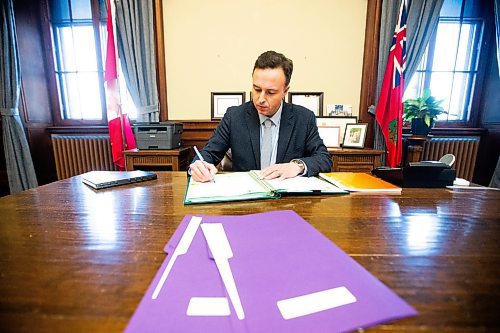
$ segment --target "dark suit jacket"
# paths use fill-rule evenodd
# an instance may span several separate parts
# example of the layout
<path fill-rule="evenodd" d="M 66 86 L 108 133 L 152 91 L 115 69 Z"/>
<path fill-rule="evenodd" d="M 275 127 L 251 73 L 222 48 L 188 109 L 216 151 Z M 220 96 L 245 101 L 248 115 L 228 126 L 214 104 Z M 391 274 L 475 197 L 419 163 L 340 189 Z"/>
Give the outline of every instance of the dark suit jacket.
<path fill-rule="evenodd" d="M 247 171 L 260 169 L 260 124 L 258 114 L 252 102 L 248 102 L 239 106 L 228 108 L 223 118 L 210 139 L 203 149 L 201 153 L 207 162 L 218 165 L 230 147 L 232 152 L 232 171 Z M 286 163 L 294 159 L 301 159 L 307 166 L 307 176 L 313 176 L 321 172 L 330 172 L 332 167 L 332 160 L 319 134 L 314 113 L 304 107 L 287 103 L 283 103 L 278 142 L 276 163 Z"/>

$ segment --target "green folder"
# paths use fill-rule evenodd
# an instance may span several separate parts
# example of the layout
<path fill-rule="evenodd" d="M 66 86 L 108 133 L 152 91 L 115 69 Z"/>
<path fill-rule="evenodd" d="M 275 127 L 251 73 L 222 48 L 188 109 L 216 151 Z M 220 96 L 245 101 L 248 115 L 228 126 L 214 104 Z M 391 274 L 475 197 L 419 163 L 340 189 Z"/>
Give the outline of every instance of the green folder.
<path fill-rule="evenodd" d="M 280 198 L 282 194 L 318 194 L 325 193 L 342 194 L 349 193 L 327 182 L 315 177 L 297 177 L 279 181 L 277 179 L 269 180 L 261 180 L 258 175 L 259 171 L 252 170 L 247 172 L 238 172 L 218 174 L 214 175 L 214 182 L 207 182 L 203 183 L 194 181 L 191 177 L 188 180 L 184 201 L 185 205 L 204 203 L 233 201 Z"/>

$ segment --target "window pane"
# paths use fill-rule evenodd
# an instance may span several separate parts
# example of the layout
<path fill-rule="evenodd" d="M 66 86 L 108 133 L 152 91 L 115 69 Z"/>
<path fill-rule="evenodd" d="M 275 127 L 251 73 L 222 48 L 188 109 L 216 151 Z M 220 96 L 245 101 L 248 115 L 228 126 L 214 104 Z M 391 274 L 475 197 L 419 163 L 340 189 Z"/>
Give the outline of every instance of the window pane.
<path fill-rule="evenodd" d="M 92 17 L 91 5 L 90 0 L 71 0 L 71 4 L 72 18 L 75 19 L 91 19 Z"/>
<path fill-rule="evenodd" d="M 444 71 L 442 70 L 452 71 L 454 67 L 457 49 L 460 25 L 459 23 L 451 22 L 440 22 L 438 25 L 432 70 L 435 71 Z"/>
<path fill-rule="evenodd" d="M 428 57 L 424 57 L 418 67 L 417 72 L 413 77 L 411 82 L 407 82 L 404 98 L 414 98 L 420 96 L 425 88 L 429 88 L 435 97 L 444 101 L 442 105 L 449 114 L 440 115 L 437 120 L 452 121 L 468 121 L 470 117 L 470 104 L 472 99 L 471 94 L 473 90 L 476 75 L 483 20 L 481 16 L 482 5 L 480 1 L 467 0 L 444 0 L 437 29 L 427 49 Z M 461 17 L 463 1 L 464 5 L 463 17 Z M 432 64 L 427 64 L 428 59 L 432 59 Z"/>
<path fill-rule="evenodd" d="M 459 46 L 457 54 L 457 61 L 456 70 L 462 70 L 464 71 L 475 70 L 472 60 L 473 54 L 473 48 L 475 43 L 476 29 L 477 28 L 475 24 L 462 24 L 462 30 L 461 30 Z"/>
<path fill-rule="evenodd" d="M 78 81 L 82 113 L 82 119 L 102 119 L 102 110 L 99 85 L 100 86 L 98 74 L 95 72 L 88 72 L 84 73 L 78 73 Z"/>
<path fill-rule="evenodd" d="M 74 50 L 73 46 L 73 35 L 71 27 L 56 27 L 59 38 L 59 51 L 60 49 L 59 55 L 60 61 L 58 71 L 76 71 L 77 67 L 76 67 Z"/>
<path fill-rule="evenodd" d="M 80 105 L 80 96 L 78 92 L 78 81 L 75 73 L 70 73 L 61 75 L 62 79 L 62 89 L 64 89 L 65 102 L 66 112 L 66 116 L 70 119 L 82 119 Z"/>
<path fill-rule="evenodd" d="M 63 79 L 63 85 L 64 93 L 67 109 L 67 118 L 72 119 L 91 120 L 102 119 L 99 85 L 99 81 L 97 73 L 68 73 L 62 75 Z"/>
<path fill-rule="evenodd" d="M 484 5 L 483 1 L 473 0 L 465 0 L 464 15 L 462 15 L 466 18 L 478 18 L 482 16 L 483 12 L 482 8 Z"/>
<path fill-rule="evenodd" d="M 73 45 L 75 52 L 76 62 L 77 66 L 77 70 L 82 71 L 97 71 L 97 62 L 95 44 L 93 28 L 92 26 L 73 26 L 73 34 L 75 43 Z"/>
<path fill-rule="evenodd" d="M 467 100 L 469 81 L 469 74 L 465 73 L 455 73 L 450 101 L 450 106 L 449 111 L 448 120 L 467 120 L 468 116 L 465 110 L 468 110 Z"/>
<path fill-rule="evenodd" d="M 461 8 L 462 4 L 462 0 L 445 0 L 443 3 L 440 14 L 441 17 L 452 17 L 459 18 L 460 16 Z"/>
<path fill-rule="evenodd" d="M 470 75 L 466 73 L 433 73 L 430 86 L 431 92 L 437 99 L 443 99 L 442 107 L 449 113 L 438 116 L 438 120 L 447 120 L 452 121 L 467 120 L 468 116 L 467 111 L 468 111 L 467 98 L 469 91 L 469 81 Z"/>
<path fill-rule="evenodd" d="M 453 73 L 446 73 L 438 72 L 436 73 L 432 73 L 430 85 L 431 94 L 438 100 L 443 100 L 442 106 L 445 110 L 449 110 L 450 94 L 452 90 L 453 78 Z M 446 118 L 446 115 L 443 116 Z"/>
<path fill-rule="evenodd" d="M 406 85 L 403 100 L 405 100 L 409 98 L 414 99 L 420 96 L 423 90 L 424 80 L 424 73 L 422 72 L 416 72 L 413 76 L 410 82 L 405 83 Z"/>
<path fill-rule="evenodd" d="M 69 1 L 67 1 L 49 0 L 50 6 L 50 13 L 51 17 L 50 18 L 52 22 L 59 22 L 68 21 L 70 20 Z"/>

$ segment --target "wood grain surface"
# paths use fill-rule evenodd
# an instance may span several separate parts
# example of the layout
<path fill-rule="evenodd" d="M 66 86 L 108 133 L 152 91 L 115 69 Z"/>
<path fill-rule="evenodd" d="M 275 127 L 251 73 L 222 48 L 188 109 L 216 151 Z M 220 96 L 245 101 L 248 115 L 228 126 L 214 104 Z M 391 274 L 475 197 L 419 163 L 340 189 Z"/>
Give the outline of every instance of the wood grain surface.
<path fill-rule="evenodd" d="M 367 331 L 376 332 L 491 332 L 500 330 L 500 192 L 487 190 L 403 189 L 402 195 L 385 195 L 295 196 L 278 199 L 188 206 L 183 206 L 186 178 L 185 172 L 158 172 L 158 180 L 107 189 L 97 192 L 82 184 L 79 176 L 49 184 L 17 194 L 0 198 L 0 332 L 118 332 L 123 331 L 165 257 L 162 249 L 186 214 L 237 215 L 288 209 L 294 210 L 420 312 L 417 316 L 374 327 Z"/>

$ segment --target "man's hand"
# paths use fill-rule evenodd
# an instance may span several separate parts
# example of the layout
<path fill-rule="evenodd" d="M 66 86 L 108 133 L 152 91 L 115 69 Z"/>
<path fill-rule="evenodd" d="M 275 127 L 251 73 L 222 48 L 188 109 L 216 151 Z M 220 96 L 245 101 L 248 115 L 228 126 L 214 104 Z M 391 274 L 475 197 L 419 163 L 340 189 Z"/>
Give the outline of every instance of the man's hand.
<path fill-rule="evenodd" d="M 296 163 L 289 162 L 291 163 L 275 164 L 268 167 L 260 171 L 260 179 L 270 179 L 279 178 L 279 180 L 296 177 L 298 175 L 304 173 L 304 166 L 301 166 Z"/>
<path fill-rule="evenodd" d="M 218 171 L 216 167 L 212 164 L 205 162 L 200 161 L 202 160 L 196 160 L 195 162 L 190 165 L 190 172 L 192 177 L 195 181 L 202 182 L 207 182 L 212 180 L 214 176 Z"/>

